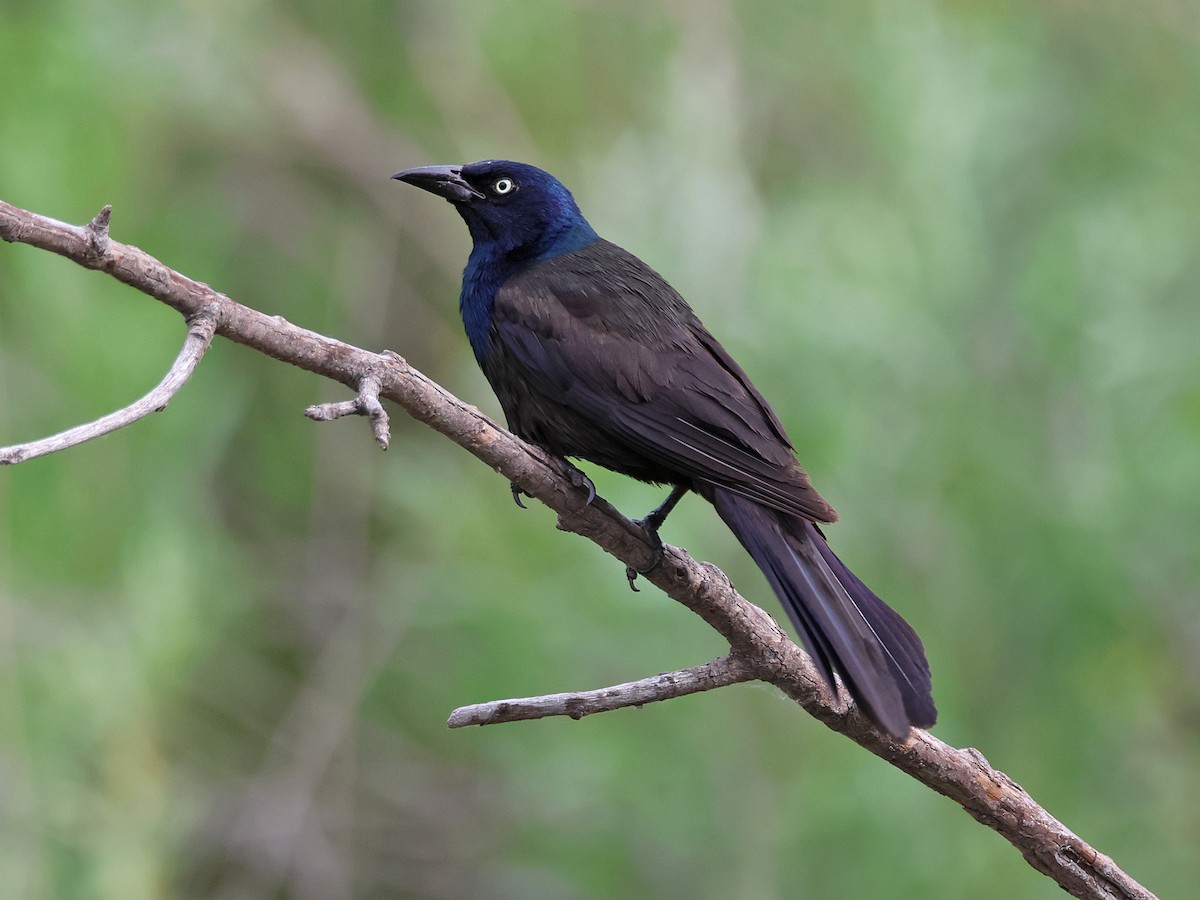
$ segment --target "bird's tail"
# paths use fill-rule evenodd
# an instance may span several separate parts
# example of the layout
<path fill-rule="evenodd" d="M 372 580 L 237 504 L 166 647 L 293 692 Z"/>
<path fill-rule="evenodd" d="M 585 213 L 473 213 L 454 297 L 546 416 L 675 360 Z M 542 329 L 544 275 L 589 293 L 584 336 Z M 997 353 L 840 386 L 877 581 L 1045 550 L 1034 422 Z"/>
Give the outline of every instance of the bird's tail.
<path fill-rule="evenodd" d="M 905 620 L 868 589 L 835 555 L 816 526 L 806 519 L 766 508 L 721 486 L 705 485 L 700 488 L 766 576 L 826 682 L 834 687 L 832 672 L 837 672 L 853 697 L 870 718 L 895 737 L 903 739 L 911 726 L 927 727 L 935 723 L 936 711 L 932 698 L 930 673 L 921 641 Z"/>

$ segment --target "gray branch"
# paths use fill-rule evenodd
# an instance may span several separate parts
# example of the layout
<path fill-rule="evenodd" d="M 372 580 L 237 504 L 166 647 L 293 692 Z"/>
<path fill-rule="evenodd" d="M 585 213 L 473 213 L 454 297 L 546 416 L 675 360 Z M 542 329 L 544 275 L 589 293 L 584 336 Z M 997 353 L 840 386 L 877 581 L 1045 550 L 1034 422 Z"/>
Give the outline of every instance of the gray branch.
<path fill-rule="evenodd" d="M 39 440 L 0 448 L 0 465 L 14 464 L 56 452 L 123 428 L 152 413 L 164 410 L 168 403 L 189 379 L 212 342 L 216 326 L 216 320 L 211 311 L 204 307 L 188 317 L 188 331 L 182 348 L 175 361 L 163 379 L 154 389 L 132 404 L 96 420 Z M 105 247 L 107 240 L 108 206 L 85 229 L 91 247 Z"/>
<path fill-rule="evenodd" d="M 139 249 L 110 239 L 101 226 L 76 227 L 0 202 L 0 239 L 29 245 L 60 254 L 87 268 L 98 269 L 178 310 L 190 323 L 204 316 L 216 323 L 216 333 L 268 355 L 343 384 L 361 394 L 369 376 L 379 377 L 378 396 L 392 400 L 416 418 L 454 441 L 532 496 L 557 512 L 559 528 L 583 535 L 627 565 L 643 566 L 650 552 L 640 528 L 599 497 L 589 505 L 587 489 L 573 484 L 568 466 L 509 433 L 396 356 L 371 353 L 253 310 L 171 269 Z M 646 578 L 707 622 L 727 640 L 735 657 L 759 680 L 772 684 L 825 724 L 962 806 L 967 813 L 1011 842 L 1032 866 L 1075 896 L 1092 900 L 1152 900 L 1153 895 L 1043 809 L 1007 775 L 991 767 L 977 750 L 955 748 L 917 728 L 903 744 L 880 733 L 851 705 L 827 691 L 811 663 L 768 615 L 737 593 L 719 568 L 696 561 L 679 548 L 666 547 L 663 563 Z"/>
<path fill-rule="evenodd" d="M 304 414 L 313 421 L 328 421 L 351 415 L 360 415 L 368 417 L 377 443 L 383 450 L 387 450 L 390 444 L 390 418 L 378 399 L 381 386 L 381 378 L 379 372 L 371 372 L 364 375 L 360 382 L 358 396 L 351 400 L 314 405 L 305 409 Z M 383 355 L 394 355 L 385 350 Z"/>
<path fill-rule="evenodd" d="M 577 720 L 592 714 L 648 704 L 756 679 L 754 668 L 733 653 L 707 664 L 596 690 L 497 701 L 461 707 L 452 711 L 447 724 L 451 729 L 473 725 L 486 725 L 565 715 Z"/>

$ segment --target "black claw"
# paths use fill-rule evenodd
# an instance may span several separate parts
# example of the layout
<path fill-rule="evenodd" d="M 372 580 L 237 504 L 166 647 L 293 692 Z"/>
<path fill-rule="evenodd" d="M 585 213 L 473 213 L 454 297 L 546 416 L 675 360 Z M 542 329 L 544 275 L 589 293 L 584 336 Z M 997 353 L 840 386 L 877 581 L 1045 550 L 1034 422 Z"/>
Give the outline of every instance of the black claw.
<path fill-rule="evenodd" d="M 646 533 L 647 542 L 651 544 L 651 561 L 646 567 L 626 566 L 626 576 L 632 589 L 637 593 L 638 589 L 634 584 L 638 575 L 647 576 L 662 564 L 664 557 L 664 544 L 651 517 L 647 515 L 644 519 L 634 520 Z"/>
<path fill-rule="evenodd" d="M 632 590 L 639 591 L 634 583 L 638 575 L 648 575 L 660 566 L 664 558 L 664 545 L 659 534 L 659 530 L 672 510 L 687 492 L 688 488 L 677 484 L 663 503 L 642 519 L 634 520 L 644 531 L 651 546 L 651 561 L 644 569 L 628 565 L 625 573 Z"/>
<path fill-rule="evenodd" d="M 517 506 L 523 509 L 527 508 L 521 499 L 521 495 L 528 496 L 532 496 L 525 491 L 515 482 L 510 482 L 510 486 L 512 493 L 513 499 Z"/>
<path fill-rule="evenodd" d="M 588 476 L 581 470 L 573 466 L 570 466 L 569 473 L 569 477 L 572 483 L 576 487 L 582 487 L 587 489 L 588 493 L 585 505 L 591 506 L 596 497 L 596 490 L 594 484 Z"/>
<path fill-rule="evenodd" d="M 626 566 L 626 576 L 630 589 L 634 592 L 640 592 L 640 590 L 635 583 L 639 573 L 633 566 Z"/>

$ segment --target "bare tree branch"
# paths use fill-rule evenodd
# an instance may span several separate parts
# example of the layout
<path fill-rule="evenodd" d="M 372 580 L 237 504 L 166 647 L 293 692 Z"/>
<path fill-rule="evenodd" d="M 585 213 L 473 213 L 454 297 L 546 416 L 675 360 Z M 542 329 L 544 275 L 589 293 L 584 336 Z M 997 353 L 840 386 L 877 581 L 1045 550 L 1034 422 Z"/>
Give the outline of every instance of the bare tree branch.
<path fill-rule="evenodd" d="M 754 668 L 734 653 L 706 664 L 596 690 L 490 702 L 461 707 L 453 711 L 447 723 L 450 728 L 511 722 L 555 716 L 567 716 L 577 720 L 593 714 L 670 699 L 756 679 Z"/>
<path fill-rule="evenodd" d="M 370 353 L 260 313 L 172 270 L 135 247 L 112 241 L 101 226 L 75 227 L 0 202 L 0 238 L 50 250 L 89 268 L 101 270 L 174 308 L 191 321 L 206 313 L 216 324 L 216 333 L 273 357 L 354 388 L 364 395 L 368 377 L 379 377 L 378 395 L 396 402 L 413 416 L 451 439 L 558 513 L 558 528 L 583 535 L 627 565 L 643 567 L 652 554 L 640 528 L 599 497 L 589 505 L 587 487 L 573 483 L 569 466 L 526 444 L 395 356 Z M 1152 900 L 1153 895 L 1049 814 L 1006 774 L 992 768 L 976 749 L 957 749 L 917 728 L 903 744 L 880 733 L 850 704 L 829 693 L 806 656 L 767 614 L 740 596 L 717 567 L 696 561 L 680 549 L 667 546 L 662 564 L 646 578 L 706 621 L 729 642 L 733 656 L 757 679 L 773 684 L 833 730 L 843 734 L 936 791 L 959 803 L 969 814 L 1013 843 L 1031 865 L 1077 897 L 1099 900 Z"/>
<path fill-rule="evenodd" d="M 184 344 L 174 363 L 159 385 L 143 397 L 126 407 L 96 420 L 39 440 L 0 448 L 0 466 L 17 463 L 59 451 L 120 429 L 152 413 L 164 410 L 170 400 L 188 380 L 211 344 L 217 322 L 209 310 L 203 309 L 189 317 L 189 325 Z M 107 240 L 106 229 L 102 228 L 92 232 L 92 226 L 88 226 L 89 232 L 98 236 L 97 240 Z M 93 227 L 103 217 L 106 223 L 108 207 L 92 222 Z"/>

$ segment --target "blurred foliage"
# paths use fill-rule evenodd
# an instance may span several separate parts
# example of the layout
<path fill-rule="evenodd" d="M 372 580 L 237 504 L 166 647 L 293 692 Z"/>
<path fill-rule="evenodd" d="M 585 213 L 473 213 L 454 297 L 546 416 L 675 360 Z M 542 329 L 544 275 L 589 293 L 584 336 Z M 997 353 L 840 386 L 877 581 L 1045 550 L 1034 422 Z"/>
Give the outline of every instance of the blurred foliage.
<path fill-rule="evenodd" d="M 833 544 L 925 636 L 946 741 L 978 747 L 1076 831 L 1164 896 L 1190 896 L 1200 880 L 1200 502 L 1196 492 L 1200 439 L 1200 11 L 1187 2 L 663 2 L 204 0 L 5 0 L 0 9 L 0 197 L 73 223 L 113 204 L 113 235 L 257 308 L 369 348 L 391 347 L 465 398 L 497 412 L 461 334 L 454 301 L 468 237 L 449 207 L 386 180 L 399 167 L 498 156 L 535 161 L 564 178 L 599 231 L 643 256 L 678 286 L 773 401 L 819 486 L 843 514 Z M 767 687 L 744 686 L 635 711 L 450 733 L 443 719 L 459 703 L 605 685 L 711 659 L 721 643 L 700 621 L 654 592 L 629 593 L 620 566 L 583 540 L 556 532 L 545 509 L 517 510 L 502 479 L 416 423 L 397 417 L 392 450 L 379 454 L 361 421 L 314 426 L 299 411 L 344 390 L 222 341 L 167 412 L 100 441 L 0 472 L 0 858 L 5 898 L 1060 897 L 1006 844 L 951 804 L 817 725 Z M 0 442 L 28 440 L 111 411 L 155 384 L 183 340 L 179 316 L 114 281 L 27 247 L 0 246 Z M 778 611 L 756 571 L 700 501 L 686 501 L 666 537 L 723 566 L 751 597 Z M 601 492 L 632 514 L 650 508 L 658 492 L 600 473 Z"/>

